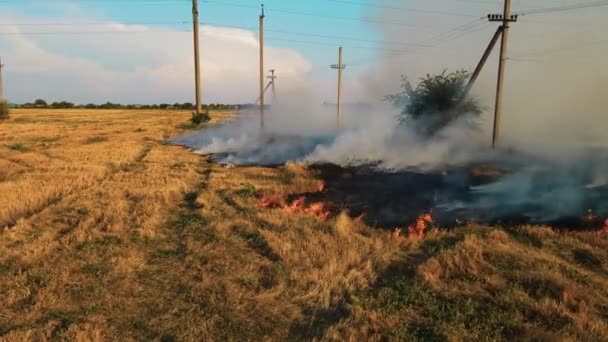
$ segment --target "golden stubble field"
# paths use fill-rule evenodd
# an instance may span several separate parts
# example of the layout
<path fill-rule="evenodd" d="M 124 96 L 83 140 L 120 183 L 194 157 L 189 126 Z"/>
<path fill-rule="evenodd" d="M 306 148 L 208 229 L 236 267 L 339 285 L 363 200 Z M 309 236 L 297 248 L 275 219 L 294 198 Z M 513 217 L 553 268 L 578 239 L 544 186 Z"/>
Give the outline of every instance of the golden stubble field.
<path fill-rule="evenodd" d="M 599 232 L 560 232 L 544 227 L 463 227 L 453 231 L 431 231 L 421 240 L 367 226 L 342 214 L 323 222 L 305 213 L 257 207 L 262 193 L 301 193 L 318 191 L 320 181 L 304 166 L 292 164 L 276 168 L 223 168 L 183 148 L 166 144 L 166 139 L 181 132 L 191 113 L 178 111 L 62 110 L 15 110 L 10 120 L 0 124 L 0 341 L 74 340 L 78 341 L 305 340 L 469 340 L 473 339 L 570 340 L 608 340 L 608 236 Z M 213 123 L 227 118 L 231 112 L 212 113 Z"/>

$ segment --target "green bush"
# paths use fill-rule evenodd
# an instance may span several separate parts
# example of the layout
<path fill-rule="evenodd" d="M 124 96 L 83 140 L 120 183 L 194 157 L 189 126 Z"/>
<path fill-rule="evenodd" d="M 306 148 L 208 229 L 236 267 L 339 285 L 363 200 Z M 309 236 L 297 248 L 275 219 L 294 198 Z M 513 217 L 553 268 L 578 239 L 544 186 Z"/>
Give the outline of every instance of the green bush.
<path fill-rule="evenodd" d="M 210 117 L 207 110 L 205 113 L 192 113 L 191 122 L 193 125 L 198 126 L 209 121 L 210 119 Z"/>
<path fill-rule="evenodd" d="M 5 120 L 9 118 L 10 114 L 9 106 L 7 102 L 8 101 L 0 101 L 0 120 Z"/>
<path fill-rule="evenodd" d="M 463 91 L 470 77 L 469 72 L 462 70 L 449 73 L 444 72 L 438 75 L 427 75 L 419 80 L 418 85 L 414 89 L 406 76 L 402 76 L 404 92 L 387 96 L 387 100 L 402 108 L 401 115 L 402 122 L 412 123 L 414 128 L 424 136 L 432 136 L 456 120 L 463 117 L 470 115 L 474 118 L 479 116 L 482 112 L 482 108 L 475 98 L 462 98 Z M 469 123 L 475 125 L 474 121 Z"/>

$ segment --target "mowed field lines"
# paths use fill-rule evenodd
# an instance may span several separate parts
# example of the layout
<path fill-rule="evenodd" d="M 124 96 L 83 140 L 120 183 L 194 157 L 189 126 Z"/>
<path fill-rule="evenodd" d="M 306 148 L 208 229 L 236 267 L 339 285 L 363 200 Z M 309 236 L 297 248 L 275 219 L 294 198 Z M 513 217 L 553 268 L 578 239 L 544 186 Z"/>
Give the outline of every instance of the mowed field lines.
<path fill-rule="evenodd" d="M 13 227 L 15 231 L 22 231 L 21 226 L 30 223 L 27 219 L 35 215 L 53 215 L 47 209 L 78 206 L 100 208 L 99 212 L 89 216 L 90 222 L 83 222 L 84 226 L 94 221 L 102 230 L 115 231 L 126 228 L 121 216 L 131 216 L 133 210 L 144 209 L 151 215 L 144 219 L 154 223 L 154 213 L 168 201 L 191 185 L 195 173 L 177 169 L 198 159 L 181 148 L 162 145 L 164 140 L 177 131 L 179 121 L 187 122 L 189 114 L 185 112 L 82 110 L 24 110 L 12 112 L 13 119 L 0 125 L 0 229 Z M 145 230 L 151 226 L 138 221 L 140 229 Z M 149 196 L 141 196 L 142 189 Z"/>
<path fill-rule="evenodd" d="M 27 110 L 13 112 L 10 120 L 0 124 L 0 341 L 330 341 L 565 340 L 608 341 L 608 235 L 599 229 L 580 232 L 557 231 L 546 227 L 486 227 L 473 224 L 451 230 L 429 230 L 421 238 L 369 226 L 337 211 L 327 220 L 293 207 L 260 208 L 264 200 L 278 194 L 294 197 L 319 192 L 322 185 L 314 169 L 294 163 L 278 167 L 222 167 L 183 148 L 166 144 L 166 138 L 178 134 L 191 114 L 177 111 Z M 214 121 L 225 119 L 231 113 L 211 113 Z"/>

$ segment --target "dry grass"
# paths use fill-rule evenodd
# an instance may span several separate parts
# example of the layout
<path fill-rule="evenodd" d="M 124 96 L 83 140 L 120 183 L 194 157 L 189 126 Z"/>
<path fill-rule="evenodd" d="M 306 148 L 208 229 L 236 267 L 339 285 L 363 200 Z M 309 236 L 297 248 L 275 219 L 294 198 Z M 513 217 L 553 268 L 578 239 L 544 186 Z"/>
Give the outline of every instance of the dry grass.
<path fill-rule="evenodd" d="M 183 149 L 162 143 L 190 118 L 187 112 L 147 111 L 13 111 L 12 119 L 0 124 L 0 226 L 5 228 L 0 238 L 0 341 L 56 340 L 99 341 L 112 340 L 412 340 L 541 339 L 608 340 L 608 236 L 595 233 L 562 233 L 539 227 L 504 229 L 477 227 L 445 232 L 429 232 L 423 240 L 394 237 L 391 232 L 370 228 L 342 214 L 323 222 L 311 215 L 256 207 L 262 193 L 301 193 L 318 191 L 319 182 L 306 168 L 293 164 L 280 168 L 222 168 Z"/>

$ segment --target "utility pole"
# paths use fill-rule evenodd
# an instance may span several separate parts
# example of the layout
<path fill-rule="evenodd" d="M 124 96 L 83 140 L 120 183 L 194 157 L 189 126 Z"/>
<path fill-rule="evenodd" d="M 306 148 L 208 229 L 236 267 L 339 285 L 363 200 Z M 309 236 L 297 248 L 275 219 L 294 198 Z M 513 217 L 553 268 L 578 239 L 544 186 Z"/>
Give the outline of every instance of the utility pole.
<path fill-rule="evenodd" d="M 193 18 L 193 29 L 194 51 L 195 78 L 195 84 L 196 114 L 202 113 L 201 102 L 201 84 L 200 67 L 199 44 L 199 21 L 198 0 L 193 0 L 192 10 Z"/>
<path fill-rule="evenodd" d="M 343 64 L 343 57 L 342 59 L 343 53 L 343 48 L 339 46 L 339 53 L 338 64 L 331 65 L 332 70 L 333 69 L 338 69 L 338 84 L 337 107 L 337 123 L 338 129 L 340 126 L 340 119 L 342 108 L 342 72 L 346 67 L 347 66 Z"/>
<path fill-rule="evenodd" d="M 517 21 L 517 15 L 511 15 L 511 0 L 504 0 L 504 10 L 502 16 L 498 15 L 488 15 L 490 21 L 502 21 L 502 32 L 498 74 L 495 109 L 492 143 L 492 147 L 495 148 L 500 135 L 500 123 L 503 107 L 504 76 L 507 57 L 507 51 L 509 27 L 509 23 Z"/>
<path fill-rule="evenodd" d="M 270 88 L 272 84 L 272 82 L 269 82 L 264 89 L 263 93 L 264 91 L 264 95 L 265 94 L 269 87 Z M 255 102 L 255 104 L 258 104 L 260 101 L 260 97 L 258 97 Z"/>
<path fill-rule="evenodd" d="M 271 75 L 266 77 L 269 79 L 270 79 L 270 83 L 272 88 L 273 102 L 274 105 L 276 102 L 276 88 L 275 81 L 277 77 L 276 75 L 275 77 L 275 69 L 271 69 L 270 71 Z"/>
<path fill-rule="evenodd" d="M 485 51 L 482 57 L 475 70 L 471 76 L 461 96 L 460 101 L 464 101 L 468 96 L 471 90 L 482 70 L 496 44 L 502 33 L 504 27 L 499 26 L 492 39 Z"/>
<path fill-rule="evenodd" d="M 4 100 L 3 87 L 3 73 L 4 63 L 3 65 L 0 57 L 0 101 Z"/>
<path fill-rule="evenodd" d="M 261 8 L 261 14 L 259 17 L 259 50 L 260 55 L 259 60 L 260 75 L 259 83 L 260 89 L 260 128 L 263 129 L 264 127 L 264 112 L 265 108 L 264 93 L 265 92 L 264 85 L 264 21 L 265 15 L 264 6 L 262 3 Z"/>

